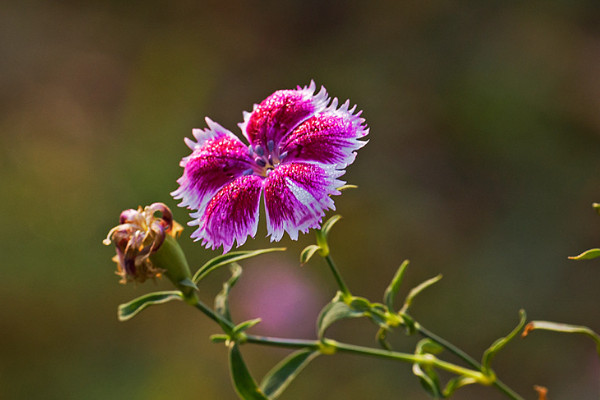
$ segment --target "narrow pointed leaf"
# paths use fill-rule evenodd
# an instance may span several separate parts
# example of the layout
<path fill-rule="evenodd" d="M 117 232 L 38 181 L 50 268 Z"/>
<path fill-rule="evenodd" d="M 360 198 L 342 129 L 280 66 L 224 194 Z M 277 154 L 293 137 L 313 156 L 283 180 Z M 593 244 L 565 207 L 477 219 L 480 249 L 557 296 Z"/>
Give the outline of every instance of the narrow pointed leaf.
<path fill-rule="evenodd" d="M 432 367 L 424 366 L 417 363 L 413 365 L 413 372 L 420 380 L 422 386 L 435 398 L 442 398 L 443 396 L 438 375 Z M 437 343 L 430 339 L 425 338 L 418 342 L 414 353 L 418 355 L 429 354 L 438 354 L 443 351 L 443 347 Z"/>
<path fill-rule="evenodd" d="M 442 392 L 440 386 L 438 377 L 434 370 L 426 371 L 418 364 L 413 364 L 412 370 L 414 375 L 418 377 L 422 386 L 434 399 L 438 399 L 443 398 Z"/>
<path fill-rule="evenodd" d="M 118 319 L 121 321 L 125 321 L 130 319 L 149 306 L 168 302 L 172 300 L 183 300 L 183 294 L 179 291 L 161 291 L 147 294 L 137 298 L 127 303 L 119 305 L 118 310 Z"/>
<path fill-rule="evenodd" d="M 596 347 L 598 355 L 600 356 L 600 335 L 589 328 L 585 326 L 572 325 L 568 324 L 558 323 L 546 321 L 533 321 L 528 323 L 523 332 L 522 336 L 524 337 L 528 335 L 532 330 L 543 330 L 566 333 L 574 333 L 583 334 L 591 338 L 596 343 Z"/>
<path fill-rule="evenodd" d="M 184 279 L 178 282 L 178 284 L 184 287 L 188 287 L 194 289 L 194 290 L 198 290 L 198 288 L 193 281 L 189 278 L 184 278 Z"/>
<path fill-rule="evenodd" d="M 576 256 L 567 257 L 570 259 L 577 260 L 584 260 L 593 259 L 599 257 L 600 257 L 600 249 L 596 248 L 595 249 L 591 249 L 584 252 Z"/>
<path fill-rule="evenodd" d="M 430 339 L 426 338 L 421 340 L 417 343 L 416 350 L 415 354 L 432 354 L 436 355 L 441 353 L 445 349 L 441 345 Z"/>
<path fill-rule="evenodd" d="M 482 372 L 486 375 L 490 373 L 491 369 L 490 365 L 492 359 L 499 350 L 500 350 L 518 334 L 524 326 L 526 321 L 526 314 L 524 310 L 520 310 L 520 320 L 517 326 L 506 336 L 495 341 L 484 353 L 482 359 Z"/>
<path fill-rule="evenodd" d="M 339 191 L 341 191 L 349 189 L 355 189 L 359 187 L 356 185 L 350 184 L 347 184 L 343 185 L 336 189 Z"/>
<path fill-rule="evenodd" d="M 477 382 L 474 378 L 466 376 L 458 376 L 460 377 L 453 378 L 449 380 L 443 392 L 443 397 L 447 398 L 451 397 L 456 390 L 464 386 L 477 383 Z"/>
<path fill-rule="evenodd" d="M 302 251 L 300 257 L 300 261 L 302 265 L 306 264 L 319 249 L 320 251 L 320 246 L 316 245 L 309 245 Z"/>
<path fill-rule="evenodd" d="M 231 374 L 235 389 L 240 398 L 244 400 L 269 400 L 262 392 L 251 375 L 243 359 L 237 343 L 235 343 L 230 347 L 229 356 Z"/>
<path fill-rule="evenodd" d="M 387 337 L 388 329 L 382 328 L 380 328 L 376 334 L 376 338 L 378 342 L 382 348 L 387 350 L 392 351 L 392 347 L 386 339 Z"/>
<path fill-rule="evenodd" d="M 221 291 L 217 295 L 214 302 L 215 308 L 215 312 L 222 316 L 227 320 L 231 321 L 231 317 L 229 309 L 229 294 L 231 289 L 235 284 L 241 275 L 242 273 L 242 269 L 240 265 L 236 263 L 232 263 L 230 267 L 231 273 L 231 278 L 224 283 Z"/>
<path fill-rule="evenodd" d="M 271 400 L 276 399 L 288 386 L 299 373 L 315 358 L 321 353 L 317 350 L 308 349 L 304 349 L 293 353 L 279 363 L 270 371 L 266 374 L 261 383 L 260 387 L 264 394 Z"/>
<path fill-rule="evenodd" d="M 326 238 L 334 224 L 339 221 L 342 217 L 341 215 L 334 215 L 325 222 L 322 226 L 321 230 Z"/>
<path fill-rule="evenodd" d="M 261 322 L 261 318 L 258 318 L 246 321 L 245 321 L 235 326 L 234 330 L 233 328 L 233 333 L 236 334 L 243 332 Z"/>
<path fill-rule="evenodd" d="M 353 309 L 347 304 L 342 301 L 338 301 L 334 300 L 326 305 L 322 310 L 318 318 L 317 326 L 317 330 L 319 338 L 322 338 L 327 328 L 333 324 L 333 323 L 342 319 L 361 317 L 366 315 L 366 311 L 361 311 Z"/>
<path fill-rule="evenodd" d="M 393 305 L 395 297 L 399 290 L 402 280 L 404 273 L 409 264 L 409 260 L 405 260 L 400 266 L 396 272 L 392 280 L 389 285 L 386 289 L 384 293 L 384 302 L 388 308 L 391 313 L 393 310 Z"/>
<path fill-rule="evenodd" d="M 268 249 L 263 249 L 247 251 L 235 251 L 215 257 L 207 262 L 197 270 L 192 279 L 195 284 L 196 284 L 207 275 L 214 270 L 231 263 L 254 257 L 259 255 L 277 251 L 284 251 L 286 248 L 272 248 Z"/>
<path fill-rule="evenodd" d="M 438 282 L 438 281 L 442 279 L 442 275 L 440 274 L 423 282 L 417 286 L 411 289 L 405 300 L 402 310 L 399 312 L 402 314 L 406 312 L 412 303 L 415 297 L 427 288 Z"/>

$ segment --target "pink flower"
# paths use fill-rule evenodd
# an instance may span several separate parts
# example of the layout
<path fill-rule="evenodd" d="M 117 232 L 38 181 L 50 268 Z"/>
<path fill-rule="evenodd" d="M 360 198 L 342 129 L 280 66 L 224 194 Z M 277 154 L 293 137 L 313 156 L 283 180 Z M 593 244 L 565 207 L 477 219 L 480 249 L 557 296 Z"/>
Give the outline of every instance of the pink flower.
<path fill-rule="evenodd" d="M 175 199 L 182 199 L 179 205 L 196 211 L 190 214 L 194 221 L 189 223 L 199 227 L 191 236 L 207 247 L 214 249 L 222 245 L 225 253 L 231 249 L 235 240 L 238 246 L 242 245 L 249 235 L 254 237 L 257 231 L 260 197 L 264 196 L 268 233 L 272 241 L 280 241 L 285 230 L 294 241 L 300 232 L 306 233 L 311 228 L 318 228 L 326 211 L 335 208 L 330 196 L 340 194 L 337 189 L 345 183 L 337 179 L 345 173 L 344 169 L 354 161 L 358 149 L 367 143 L 359 140 L 369 133 L 355 106 L 350 109 L 349 100 L 339 107 L 337 98 L 330 100 L 324 87 L 315 95 L 315 85 L 312 81 L 308 87 L 277 91 L 255 106 L 251 113 L 244 112 L 244 122 L 238 125 L 250 145 L 245 144 L 231 132 L 207 118 L 207 130 L 193 129 L 196 142 L 186 138 L 186 143 L 192 150 L 192 154 L 182 159 L 180 164 L 185 170 L 177 182 L 181 185 L 172 194 Z"/>

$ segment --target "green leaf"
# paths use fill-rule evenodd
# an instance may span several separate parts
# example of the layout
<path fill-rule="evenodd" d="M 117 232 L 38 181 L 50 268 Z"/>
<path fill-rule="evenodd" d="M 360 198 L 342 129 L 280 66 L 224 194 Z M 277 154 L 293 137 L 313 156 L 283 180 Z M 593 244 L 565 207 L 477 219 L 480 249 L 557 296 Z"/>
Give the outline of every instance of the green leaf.
<path fill-rule="evenodd" d="M 223 334 L 214 334 L 209 337 L 209 339 L 214 343 L 224 343 L 231 339 L 230 338 L 229 335 Z"/>
<path fill-rule="evenodd" d="M 568 257 L 569 259 L 578 260 L 582 260 L 593 259 L 599 257 L 600 257 L 600 249 L 596 248 L 595 249 L 591 249 L 586 251 L 582 253 L 577 256 L 572 256 Z"/>
<path fill-rule="evenodd" d="M 422 386 L 435 398 L 442 398 L 444 397 L 441 390 L 439 377 L 434 369 L 428 366 L 423 366 L 417 363 L 413 365 L 413 372 L 420 380 Z M 443 347 L 430 339 L 426 338 L 419 341 L 416 347 L 415 354 L 419 355 L 428 354 L 438 354 L 443 351 Z"/>
<path fill-rule="evenodd" d="M 245 321 L 235 326 L 233 330 L 233 334 L 237 334 L 243 332 L 261 322 L 261 318 L 256 318 L 251 320 Z"/>
<path fill-rule="evenodd" d="M 179 285 L 183 287 L 187 287 L 196 290 L 198 290 L 198 288 L 193 281 L 189 278 L 184 278 L 178 282 L 178 286 Z"/>
<path fill-rule="evenodd" d="M 216 269 L 229 264 L 263 254 L 278 251 L 282 251 L 287 250 L 284 248 L 272 248 L 268 249 L 264 249 L 245 251 L 235 251 L 215 257 L 207 262 L 197 270 L 192 279 L 195 284 L 198 284 L 200 280 Z"/>
<path fill-rule="evenodd" d="M 392 347 L 386 339 L 387 337 L 388 329 L 382 328 L 380 328 L 377 333 L 376 335 L 376 339 L 382 348 L 387 350 L 392 351 Z"/>
<path fill-rule="evenodd" d="M 421 340 L 417 343 L 416 350 L 416 354 L 432 354 L 436 355 L 441 353 L 445 349 L 441 345 L 430 339 L 426 338 Z"/>
<path fill-rule="evenodd" d="M 440 274 L 423 282 L 417 286 L 411 289 L 405 300 L 404 304 L 400 312 L 402 314 L 406 313 L 412 302 L 417 295 L 427 288 L 438 282 L 438 281 L 442 279 L 442 275 Z"/>
<path fill-rule="evenodd" d="M 520 310 L 520 320 L 517 326 L 506 336 L 502 338 L 496 340 L 484 353 L 482 359 L 482 371 L 485 375 L 489 375 L 491 371 L 491 366 L 490 368 L 491 361 L 495 354 L 514 338 L 523 327 L 526 321 L 526 314 L 524 310 Z"/>
<path fill-rule="evenodd" d="M 405 260 L 400 266 L 396 272 L 392 280 L 389 285 L 385 290 L 384 295 L 384 302 L 388 308 L 391 313 L 393 310 L 393 304 L 395 296 L 399 290 L 402 280 L 405 271 L 409 264 L 409 260 Z"/>
<path fill-rule="evenodd" d="M 436 372 L 432 369 L 426 370 L 422 368 L 419 364 L 413 364 L 412 370 L 414 375 L 418 377 L 422 386 L 433 398 L 438 399 L 443 398 L 443 395 L 440 386 L 439 378 Z"/>
<path fill-rule="evenodd" d="M 318 350 L 304 349 L 295 352 L 288 356 L 267 373 L 261 382 L 260 387 L 264 394 L 270 399 L 276 399 L 288 386 L 299 373 L 315 358 L 321 353 Z"/>
<path fill-rule="evenodd" d="M 464 376 L 459 376 L 449 380 L 443 392 L 443 397 L 447 398 L 451 397 L 456 390 L 464 386 L 472 384 L 478 383 L 477 380 L 472 377 Z"/>
<path fill-rule="evenodd" d="M 161 304 L 174 300 L 183 300 L 183 294 L 179 291 L 161 291 L 147 294 L 137 298 L 127 303 L 119 305 L 118 310 L 118 319 L 121 321 L 125 321 L 130 319 L 147 307 L 152 305 Z"/>
<path fill-rule="evenodd" d="M 349 305 L 351 309 L 361 312 L 365 312 L 365 313 L 370 311 L 372 307 L 372 304 L 365 298 L 356 296 L 352 296 L 350 300 Z"/>
<path fill-rule="evenodd" d="M 300 261 L 302 265 L 306 264 L 319 249 L 320 251 L 320 246 L 316 245 L 310 245 L 303 249 L 303 250 L 300 255 Z"/>
<path fill-rule="evenodd" d="M 566 333 L 572 333 L 583 334 L 589 337 L 596 342 L 596 349 L 599 356 L 600 356 L 600 335 L 595 332 L 591 329 L 585 326 L 572 325 L 568 324 L 551 322 L 545 321 L 533 321 L 528 323 L 523 333 L 523 337 L 527 336 L 531 330 L 543 330 L 559 332 Z"/>
<path fill-rule="evenodd" d="M 343 185 L 336 189 L 339 191 L 341 191 L 349 189 L 355 189 L 359 187 L 356 185 L 350 184 L 347 184 Z"/>
<path fill-rule="evenodd" d="M 235 343 L 230 347 L 229 356 L 231 374 L 235 389 L 240 398 L 246 400 L 269 400 L 260 389 L 250 373 L 243 359 L 237 343 Z"/>
<path fill-rule="evenodd" d="M 322 310 L 318 318 L 317 325 L 317 329 L 319 338 L 322 338 L 327 328 L 335 322 L 343 319 L 361 317 L 366 315 L 366 311 L 360 311 L 354 309 L 344 302 L 337 299 L 340 296 L 336 296 L 336 298 L 326 305 Z"/>
<path fill-rule="evenodd" d="M 240 265 L 236 263 L 230 264 L 231 276 L 227 281 L 223 283 L 223 288 L 217 295 L 214 300 L 215 312 L 222 316 L 229 321 L 231 321 L 231 317 L 229 309 L 229 304 L 228 300 L 230 291 L 240 277 L 242 273 L 242 269 Z"/>
<path fill-rule="evenodd" d="M 335 215 L 330 218 L 322 225 L 321 230 L 325 237 L 326 239 L 334 224 L 338 222 L 342 217 L 341 215 Z"/>

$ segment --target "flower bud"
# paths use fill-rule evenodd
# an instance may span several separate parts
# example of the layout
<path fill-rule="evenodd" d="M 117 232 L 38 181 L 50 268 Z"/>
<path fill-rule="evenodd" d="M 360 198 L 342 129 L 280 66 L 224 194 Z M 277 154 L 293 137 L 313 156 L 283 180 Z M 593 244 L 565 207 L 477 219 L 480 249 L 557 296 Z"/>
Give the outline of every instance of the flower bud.
<path fill-rule="evenodd" d="M 155 203 L 144 208 L 130 209 L 123 211 L 120 216 L 120 224 L 111 229 L 103 243 L 108 246 L 113 241 L 117 252 L 113 259 L 117 264 L 116 274 L 121 276 L 120 283 L 124 284 L 128 282 L 143 282 L 148 279 L 154 279 L 164 274 L 172 281 L 175 286 L 185 294 L 188 298 L 192 296 L 196 288 L 191 279 L 191 273 L 185 255 L 175 239 L 183 229 L 178 223 L 173 220 L 171 211 L 164 203 Z M 160 216 L 155 215 L 160 212 Z"/>

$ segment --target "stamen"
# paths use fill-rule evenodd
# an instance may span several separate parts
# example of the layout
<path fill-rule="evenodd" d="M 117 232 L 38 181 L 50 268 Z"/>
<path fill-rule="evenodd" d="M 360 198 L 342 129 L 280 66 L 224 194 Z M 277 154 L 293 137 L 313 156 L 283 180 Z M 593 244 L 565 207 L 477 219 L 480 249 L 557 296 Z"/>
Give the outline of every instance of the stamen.
<path fill-rule="evenodd" d="M 288 155 L 288 151 L 287 151 L 283 152 L 283 153 L 279 155 L 279 158 L 280 162 L 284 162 L 283 161 Z"/>
<path fill-rule="evenodd" d="M 260 145 L 256 145 L 254 149 L 257 155 L 262 157 L 264 154 L 264 150 L 262 146 Z"/>
<path fill-rule="evenodd" d="M 266 165 L 266 161 L 261 158 L 256 158 L 255 160 L 256 164 L 257 164 L 261 167 L 267 166 Z"/>
<path fill-rule="evenodd" d="M 250 168 L 248 169 L 243 172 L 243 176 L 253 175 L 251 174 L 253 174 L 253 170 L 254 169 Z"/>
<path fill-rule="evenodd" d="M 251 158 L 252 157 L 254 156 L 254 152 L 251 145 L 249 146 L 248 147 L 248 154 Z"/>
<path fill-rule="evenodd" d="M 273 140 L 270 140 L 267 142 L 267 146 L 268 150 L 270 153 L 273 152 L 275 145 Z"/>

